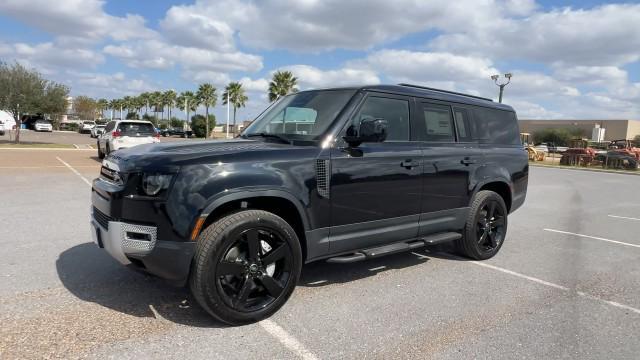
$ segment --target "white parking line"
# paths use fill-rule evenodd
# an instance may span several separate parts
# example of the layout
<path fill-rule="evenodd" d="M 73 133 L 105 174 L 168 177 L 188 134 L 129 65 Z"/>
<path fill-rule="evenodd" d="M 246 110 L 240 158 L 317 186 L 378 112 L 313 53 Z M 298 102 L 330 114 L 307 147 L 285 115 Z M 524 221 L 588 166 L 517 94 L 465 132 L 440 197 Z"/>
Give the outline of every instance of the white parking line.
<path fill-rule="evenodd" d="M 576 236 L 586 238 L 598 240 L 611 243 L 627 246 L 633 247 L 640 248 L 640 245 L 623 242 L 604 238 L 575 233 L 558 230 L 550 229 L 546 229 L 545 227 L 545 231 L 558 233 Z"/>
<path fill-rule="evenodd" d="M 491 269 L 505 273 L 514 276 L 518 277 L 541 284 L 546 286 L 555 288 L 564 291 L 569 292 L 573 291 L 570 288 L 543 280 L 506 269 L 502 268 L 482 262 L 474 261 L 467 261 L 469 263 Z M 640 315 L 640 309 L 616 302 L 600 298 L 596 296 L 582 292 L 583 291 L 576 291 L 575 293 L 579 296 L 589 299 L 597 301 L 608 305 L 627 310 L 635 313 Z"/>
<path fill-rule="evenodd" d="M 264 329 L 271 335 L 277 339 L 287 348 L 299 356 L 303 359 L 308 360 L 316 360 L 318 359 L 313 353 L 308 350 L 296 339 L 288 333 L 284 329 L 274 322 L 268 319 L 259 322 L 259 325 Z"/>
<path fill-rule="evenodd" d="M 80 173 L 75 169 L 72 167 L 67 163 L 58 157 L 55 158 L 59 161 L 73 172 L 83 180 L 87 185 L 92 186 L 91 182 L 87 179 Z"/>
<path fill-rule="evenodd" d="M 640 221 L 640 218 L 628 217 L 612 215 L 608 215 L 608 217 L 622 219 L 638 221 Z"/>

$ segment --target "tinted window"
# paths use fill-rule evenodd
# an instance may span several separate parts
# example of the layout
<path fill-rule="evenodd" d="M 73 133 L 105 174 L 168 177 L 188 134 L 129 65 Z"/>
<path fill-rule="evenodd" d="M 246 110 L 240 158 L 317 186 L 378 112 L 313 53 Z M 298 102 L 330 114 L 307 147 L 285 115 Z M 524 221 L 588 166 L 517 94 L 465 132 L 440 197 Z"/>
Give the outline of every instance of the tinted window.
<path fill-rule="evenodd" d="M 364 104 L 354 119 L 352 124 L 357 126 L 362 119 L 370 118 L 377 119 L 383 119 L 387 121 L 388 125 L 388 133 L 386 141 L 405 141 L 409 140 L 409 102 L 405 100 L 377 97 L 368 97 Z"/>
<path fill-rule="evenodd" d="M 450 107 L 445 105 L 427 104 L 423 104 L 424 117 L 426 133 L 426 141 L 454 141 L 454 130 L 451 115 Z"/>
<path fill-rule="evenodd" d="M 118 131 L 124 136 L 149 135 L 155 134 L 155 130 L 152 125 L 153 124 L 147 123 L 141 123 L 123 122 L 118 125 Z"/>
<path fill-rule="evenodd" d="M 472 140 L 470 130 L 470 120 L 468 111 L 465 109 L 454 107 L 454 119 L 459 141 L 464 142 L 468 142 Z"/>
<path fill-rule="evenodd" d="M 493 109 L 481 108 L 473 108 L 473 139 L 483 143 L 508 144 L 520 144 L 518 124 L 514 113 L 512 112 Z"/>

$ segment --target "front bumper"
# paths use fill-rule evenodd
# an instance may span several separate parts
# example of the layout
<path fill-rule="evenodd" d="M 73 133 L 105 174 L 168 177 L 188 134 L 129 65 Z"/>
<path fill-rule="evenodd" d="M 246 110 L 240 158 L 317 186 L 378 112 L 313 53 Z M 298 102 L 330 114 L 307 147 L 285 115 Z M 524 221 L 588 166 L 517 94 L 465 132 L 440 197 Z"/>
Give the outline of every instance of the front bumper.
<path fill-rule="evenodd" d="M 121 264 L 129 266 L 160 277 L 180 286 L 186 283 L 195 249 L 195 242 L 158 241 L 157 236 L 157 227 L 135 224 L 119 221 L 114 221 L 93 207 L 90 224 L 93 241 Z"/>

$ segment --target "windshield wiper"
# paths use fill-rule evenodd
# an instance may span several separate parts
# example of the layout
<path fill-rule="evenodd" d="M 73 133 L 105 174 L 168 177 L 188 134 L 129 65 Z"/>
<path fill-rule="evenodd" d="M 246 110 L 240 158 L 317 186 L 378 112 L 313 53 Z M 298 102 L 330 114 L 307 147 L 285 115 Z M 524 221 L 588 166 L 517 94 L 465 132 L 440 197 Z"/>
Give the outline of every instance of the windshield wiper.
<path fill-rule="evenodd" d="M 282 135 L 269 133 L 259 132 L 261 133 L 255 133 L 244 135 L 242 136 L 245 138 L 254 137 L 259 136 L 265 138 L 271 138 L 276 139 L 283 143 L 290 144 L 292 144 L 292 141 L 286 137 Z"/>

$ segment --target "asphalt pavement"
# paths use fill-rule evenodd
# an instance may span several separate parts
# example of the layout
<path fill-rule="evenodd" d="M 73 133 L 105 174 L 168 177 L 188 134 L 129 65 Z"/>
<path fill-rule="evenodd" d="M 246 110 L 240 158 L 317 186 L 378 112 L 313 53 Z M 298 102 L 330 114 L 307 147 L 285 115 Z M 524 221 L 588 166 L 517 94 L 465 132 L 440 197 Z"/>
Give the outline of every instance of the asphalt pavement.
<path fill-rule="evenodd" d="M 495 359 L 531 358 L 622 359 L 638 358 L 640 344 L 640 176 L 532 167 L 526 204 L 509 218 L 508 237 L 500 253 L 490 261 L 476 262 L 454 257 L 445 246 L 346 265 L 321 262 L 305 265 L 301 281 L 287 304 L 269 320 L 248 326 L 228 327 L 214 321 L 196 304 L 186 289 L 173 288 L 161 280 L 125 269 L 91 242 L 89 226 L 90 187 L 86 182 L 97 176 L 100 165 L 93 151 L 83 150 L 0 150 L 0 253 L 4 259 L 0 263 L 0 358 L 88 358 L 349 359 L 458 359 L 462 358 Z"/>

